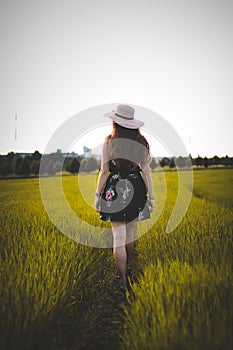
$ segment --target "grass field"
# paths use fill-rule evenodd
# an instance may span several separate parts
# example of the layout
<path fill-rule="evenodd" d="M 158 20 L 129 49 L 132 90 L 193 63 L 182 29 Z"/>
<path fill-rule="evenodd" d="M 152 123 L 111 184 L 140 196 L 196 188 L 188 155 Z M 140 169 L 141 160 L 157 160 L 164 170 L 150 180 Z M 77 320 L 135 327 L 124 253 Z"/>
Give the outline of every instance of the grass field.
<path fill-rule="evenodd" d="M 51 222 L 40 198 L 39 179 L 1 180 L 0 205 L 1 228 L 0 235 L 0 272 L 1 276 L 0 295 L 0 349 L 56 349 L 61 350 L 88 349 L 165 349 L 169 350 L 186 349 L 225 350 L 232 349 L 233 309 L 233 169 L 194 171 L 194 188 L 191 202 L 184 218 L 177 228 L 169 234 L 164 231 L 177 196 L 177 172 L 152 173 L 158 209 L 164 198 L 164 183 L 167 188 L 165 205 L 161 214 L 152 228 L 144 235 L 137 240 L 134 253 L 130 262 L 130 266 L 133 272 L 130 278 L 131 290 L 124 296 L 118 288 L 117 274 L 111 249 L 95 248 L 82 245 L 63 235 Z M 63 178 L 63 186 L 67 201 L 75 212 L 84 220 L 95 226 L 103 228 L 110 227 L 108 223 L 99 222 L 98 215 L 91 206 L 97 174 L 82 175 L 82 184 L 86 190 L 87 202 L 81 198 L 80 189 L 77 184 L 77 176 L 67 176 Z M 45 179 L 48 189 L 57 181 L 56 176 Z M 52 197 L 56 204 L 56 191 Z"/>

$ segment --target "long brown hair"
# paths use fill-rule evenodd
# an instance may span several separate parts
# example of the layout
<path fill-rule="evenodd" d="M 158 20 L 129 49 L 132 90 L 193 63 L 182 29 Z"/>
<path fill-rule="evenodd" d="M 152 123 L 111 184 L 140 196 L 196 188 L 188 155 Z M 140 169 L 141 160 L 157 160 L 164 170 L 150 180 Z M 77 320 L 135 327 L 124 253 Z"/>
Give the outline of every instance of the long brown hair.
<path fill-rule="evenodd" d="M 106 137 L 105 141 L 110 141 L 110 142 L 107 142 L 107 151 L 109 155 L 114 158 L 118 154 L 121 144 L 116 142 L 112 143 L 111 140 L 115 140 L 119 138 L 124 139 L 132 140 L 137 142 L 144 147 L 132 147 L 132 143 L 128 145 L 129 149 L 131 146 L 130 153 L 134 159 L 138 159 L 142 166 L 146 162 L 150 160 L 150 147 L 148 142 L 145 137 L 141 134 L 140 129 L 131 129 L 123 127 L 117 123 L 113 122 L 113 126 L 111 134 Z M 127 152 L 127 144 L 124 142 L 122 146 L 124 148 L 123 152 Z M 122 154 L 122 150 L 119 152 Z"/>

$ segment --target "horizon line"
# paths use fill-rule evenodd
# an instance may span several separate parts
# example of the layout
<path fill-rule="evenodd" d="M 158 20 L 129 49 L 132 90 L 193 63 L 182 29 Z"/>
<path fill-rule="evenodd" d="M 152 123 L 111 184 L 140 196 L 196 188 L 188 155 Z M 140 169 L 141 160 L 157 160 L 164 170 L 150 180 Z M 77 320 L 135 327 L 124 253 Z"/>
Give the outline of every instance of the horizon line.
<path fill-rule="evenodd" d="M 32 154 L 37 151 L 41 154 L 43 155 L 46 154 L 56 153 L 60 150 L 62 154 L 69 154 L 74 153 L 78 155 L 82 155 L 85 153 L 79 153 L 76 151 L 62 152 L 62 150 L 61 149 L 57 149 L 56 151 L 48 153 L 43 153 L 37 149 L 33 150 L 35 151 L 16 151 L 12 150 L 5 152 L 7 153 L 1 153 L 0 151 L 0 156 L 6 156 L 10 153 L 12 152 L 16 154 L 25 153 Z M 225 153 L 227 154 L 222 155 L 216 154 L 218 153 L 213 153 L 213 155 L 211 156 L 204 155 L 199 153 L 195 156 L 193 156 L 191 152 L 187 155 L 191 155 L 192 158 L 202 157 L 203 158 L 207 157 L 208 158 L 212 158 L 216 156 L 220 158 L 225 157 L 233 157 L 233 154 Z M 155 158 L 170 158 L 175 157 L 177 156 L 165 155 L 158 155 L 156 156 L 152 156 Z M 92 154 L 95 155 L 102 155 L 100 154 Z M 86 147 L 91 150 L 91 148 L 89 148 L 86 146 L 84 147 Z"/>

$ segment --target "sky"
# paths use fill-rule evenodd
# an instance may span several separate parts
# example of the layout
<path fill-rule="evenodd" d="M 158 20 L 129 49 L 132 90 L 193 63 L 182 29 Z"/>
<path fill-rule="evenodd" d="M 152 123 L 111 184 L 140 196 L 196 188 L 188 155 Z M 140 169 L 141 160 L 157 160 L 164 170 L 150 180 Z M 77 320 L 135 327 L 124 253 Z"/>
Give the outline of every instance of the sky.
<path fill-rule="evenodd" d="M 179 134 L 191 156 L 233 155 L 232 121 L 233 111 L 232 97 L 233 87 L 233 2 L 229 0 L 134 0 L 105 0 L 0 0 L 0 36 L 1 44 L 0 67 L 1 71 L 0 88 L 1 93 L 0 114 L 0 154 L 5 154 L 10 151 L 21 152 L 32 152 L 38 149 L 42 154 L 54 132 L 73 116 L 95 106 L 112 103 L 124 103 L 141 106 L 151 110 L 164 118 Z M 89 139 L 97 145 L 103 137 L 103 130 L 89 135 Z M 163 156 L 163 150 L 156 141 L 153 146 L 155 156 Z M 15 139 L 15 128 L 17 128 L 17 136 Z"/>
<path fill-rule="evenodd" d="M 109 135 L 112 129 L 111 125 L 101 126 L 96 129 L 88 131 L 80 137 L 78 137 L 68 150 L 68 152 L 72 152 L 73 149 L 79 154 L 83 154 L 83 146 L 88 145 L 90 149 L 91 154 L 100 156 L 102 153 L 103 135 Z M 143 129 L 141 132 L 146 138 L 149 143 L 150 147 L 150 151 L 151 157 L 158 157 L 164 156 L 169 157 L 174 156 L 159 140 Z"/>

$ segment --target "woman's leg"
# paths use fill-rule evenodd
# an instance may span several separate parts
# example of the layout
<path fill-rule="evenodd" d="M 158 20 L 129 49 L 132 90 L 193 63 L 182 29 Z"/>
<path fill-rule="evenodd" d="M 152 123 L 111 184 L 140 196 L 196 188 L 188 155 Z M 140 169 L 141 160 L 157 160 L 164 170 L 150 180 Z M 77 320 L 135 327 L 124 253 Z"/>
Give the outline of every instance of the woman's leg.
<path fill-rule="evenodd" d="M 134 247 L 134 234 L 136 226 L 136 222 L 134 221 L 130 222 L 128 222 L 126 226 L 126 249 L 128 261 L 129 261 L 130 256 L 132 251 Z"/>
<path fill-rule="evenodd" d="M 113 246 L 113 252 L 120 277 L 120 284 L 123 289 L 126 289 L 127 285 L 126 272 L 127 257 L 125 244 L 126 242 L 126 225 L 122 222 L 111 222 L 112 228 L 114 245 Z"/>

